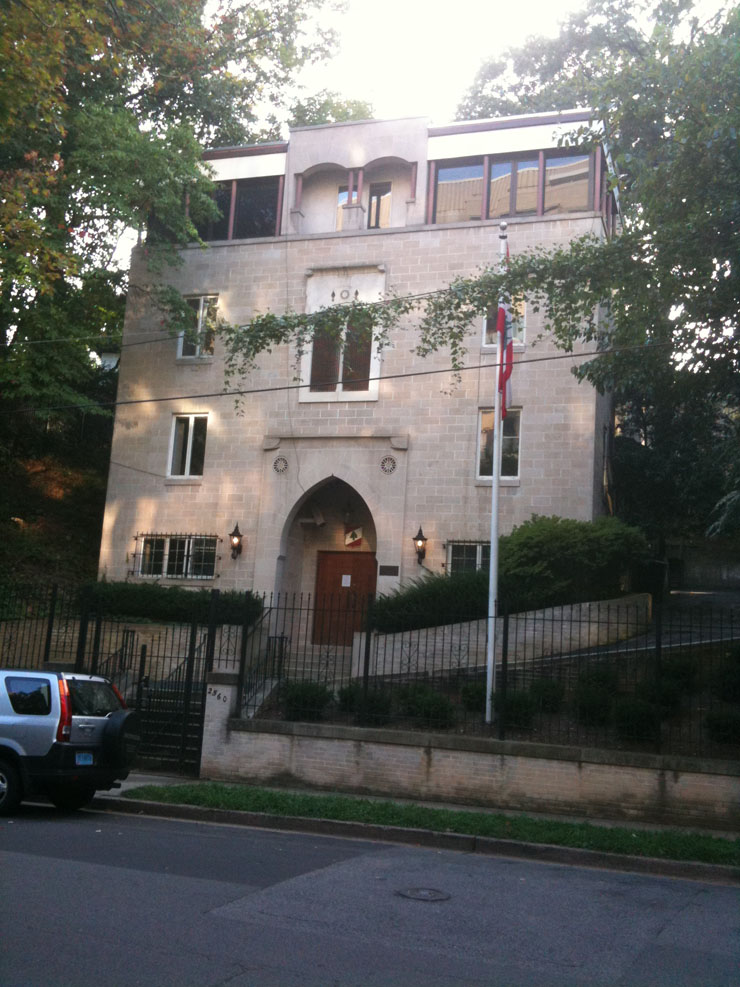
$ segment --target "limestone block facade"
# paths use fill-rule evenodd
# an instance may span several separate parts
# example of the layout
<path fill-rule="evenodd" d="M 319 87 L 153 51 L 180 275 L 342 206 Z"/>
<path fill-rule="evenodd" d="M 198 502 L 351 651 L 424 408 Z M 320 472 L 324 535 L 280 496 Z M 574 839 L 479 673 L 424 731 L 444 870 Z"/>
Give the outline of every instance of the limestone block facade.
<path fill-rule="evenodd" d="M 609 235 L 616 217 L 605 183 L 604 155 L 559 149 L 559 136 L 586 118 L 572 112 L 430 127 L 423 118 L 350 123 L 294 130 L 287 143 L 206 152 L 218 183 L 223 219 L 202 232 L 209 246 L 191 246 L 167 277 L 188 299 L 205 330 L 196 342 L 165 335 L 144 291 L 132 290 L 128 304 L 100 564 L 101 577 L 272 593 L 387 592 L 422 573 L 411 538 L 421 525 L 428 541 L 422 568 L 436 573 L 485 564 L 490 536 L 490 461 L 495 349 L 483 323 L 470 326 L 467 366 L 456 383 L 444 351 L 421 360 L 414 352 L 417 336 L 413 318 L 396 330 L 381 353 L 365 351 L 348 334 L 343 347 L 299 355 L 289 345 L 264 353 L 242 384 L 241 410 L 224 390 L 223 354 L 205 329 L 207 311 L 243 327 L 261 312 L 308 311 L 346 300 L 429 293 L 498 259 L 501 219 L 507 220 L 510 253 L 562 243 L 585 233 Z M 506 466 L 501 480 L 500 529 L 504 532 L 537 514 L 589 519 L 604 511 L 603 481 L 610 403 L 571 374 L 574 359 L 558 359 L 536 313 L 519 313 L 511 413 L 502 442 Z M 142 250 L 134 254 L 131 283 L 142 286 L 150 278 Z M 232 559 L 228 535 L 237 524 L 243 537 L 241 554 Z"/>

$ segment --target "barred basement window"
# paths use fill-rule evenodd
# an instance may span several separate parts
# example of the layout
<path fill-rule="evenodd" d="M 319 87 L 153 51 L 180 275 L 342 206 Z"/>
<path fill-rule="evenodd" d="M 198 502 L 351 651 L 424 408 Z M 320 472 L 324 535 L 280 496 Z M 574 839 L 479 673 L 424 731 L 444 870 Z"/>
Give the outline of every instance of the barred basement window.
<path fill-rule="evenodd" d="M 448 574 L 455 574 L 465 571 L 472 571 L 480 569 L 488 569 L 490 564 L 490 542 L 465 542 L 447 542 L 447 560 L 446 567 Z"/>
<path fill-rule="evenodd" d="M 212 579 L 215 575 L 216 552 L 218 536 L 208 535 L 140 534 L 136 538 L 134 574 L 144 577 L 184 579 Z"/>

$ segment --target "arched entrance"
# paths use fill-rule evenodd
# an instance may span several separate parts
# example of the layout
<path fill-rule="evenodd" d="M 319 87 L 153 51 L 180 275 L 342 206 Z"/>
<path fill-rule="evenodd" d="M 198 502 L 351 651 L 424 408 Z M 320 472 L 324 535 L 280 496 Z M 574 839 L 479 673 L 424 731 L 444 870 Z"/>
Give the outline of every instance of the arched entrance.
<path fill-rule="evenodd" d="M 311 599 L 314 612 L 311 632 L 312 644 L 351 644 L 353 634 L 363 628 L 369 598 L 375 596 L 377 576 L 376 550 L 377 546 L 376 530 L 372 515 L 365 501 L 351 485 L 333 476 L 312 488 L 298 504 L 286 533 L 283 570 L 283 588 L 289 594 Z"/>

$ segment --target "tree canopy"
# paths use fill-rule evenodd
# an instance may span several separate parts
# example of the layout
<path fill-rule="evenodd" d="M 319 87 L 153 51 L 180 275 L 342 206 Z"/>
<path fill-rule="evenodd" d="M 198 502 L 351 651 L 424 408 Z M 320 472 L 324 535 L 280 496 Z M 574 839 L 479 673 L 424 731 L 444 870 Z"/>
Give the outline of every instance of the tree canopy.
<path fill-rule="evenodd" d="M 295 101 L 290 108 L 289 124 L 290 128 L 350 121 L 370 120 L 374 117 L 373 107 L 367 102 L 360 100 L 343 99 L 338 93 L 327 90 L 322 90 L 317 93 Z"/>
<path fill-rule="evenodd" d="M 322 0 L 222 0 L 216 8 L 198 0 L 11 0 L 0 5 L 0 316 L 0 435 L 18 432 L 17 416 L 9 429 L 9 412 L 47 413 L 47 407 L 81 403 L 94 412 L 95 368 L 89 352 L 109 348 L 108 338 L 120 333 L 126 277 L 111 264 L 118 238 L 125 229 L 147 230 L 151 260 L 176 259 L 175 246 L 197 238 L 194 223 L 212 213 L 211 183 L 201 164 L 203 145 L 242 143 L 256 136 L 258 104 L 279 105 L 296 68 L 327 53 L 330 35 L 317 29 L 306 34 L 307 19 L 319 9 Z"/>

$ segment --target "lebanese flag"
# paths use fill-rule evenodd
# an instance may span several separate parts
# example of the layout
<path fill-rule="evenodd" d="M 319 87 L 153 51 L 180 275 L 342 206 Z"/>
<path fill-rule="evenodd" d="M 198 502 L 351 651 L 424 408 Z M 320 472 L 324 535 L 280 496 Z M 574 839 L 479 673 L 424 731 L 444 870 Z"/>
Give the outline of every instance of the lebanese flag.
<path fill-rule="evenodd" d="M 362 542 L 362 527 L 345 527 L 345 547 L 358 547 Z"/>
<path fill-rule="evenodd" d="M 512 403 L 511 378 L 513 367 L 513 326 L 511 312 L 509 306 L 502 298 L 499 302 L 497 317 L 497 331 L 499 335 L 501 360 L 499 371 L 499 377 L 498 388 L 501 394 L 501 416 L 503 420 L 506 416 L 507 409 Z M 507 241 L 506 258 L 507 263 L 509 256 L 509 250 Z"/>

